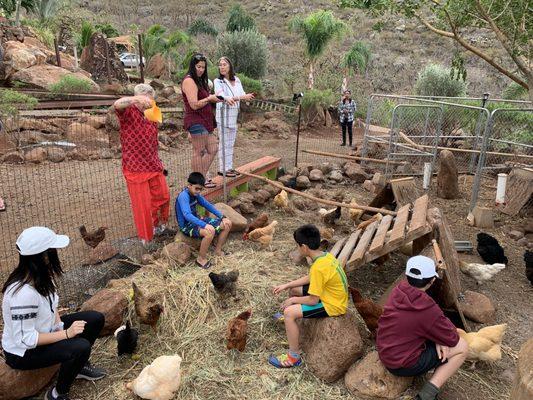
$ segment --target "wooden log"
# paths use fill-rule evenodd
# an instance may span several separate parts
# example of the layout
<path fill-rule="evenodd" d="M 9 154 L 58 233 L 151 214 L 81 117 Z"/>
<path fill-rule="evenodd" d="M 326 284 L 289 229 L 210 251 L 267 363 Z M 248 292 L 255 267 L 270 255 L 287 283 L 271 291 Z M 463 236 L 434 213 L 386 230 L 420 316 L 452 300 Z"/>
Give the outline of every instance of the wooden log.
<path fill-rule="evenodd" d="M 334 256 L 337 257 L 337 256 L 343 247 L 346 241 L 347 241 L 347 237 L 344 237 L 337 241 L 333 247 L 329 252 Z"/>
<path fill-rule="evenodd" d="M 362 231 L 361 230 L 357 230 L 353 233 L 352 233 L 344 245 L 343 249 L 342 250 L 337 258 L 343 268 L 344 268 L 348 259 L 352 253 L 354 249 L 358 239 Z"/>
<path fill-rule="evenodd" d="M 393 221 L 393 216 L 385 216 L 381 221 L 374 238 L 369 248 L 369 253 L 374 253 L 379 250 L 384 246 L 385 241 L 388 230 Z"/>
<path fill-rule="evenodd" d="M 409 217 L 410 205 L 408 204 L 400 208 L 396 217 L 392 231 L 388 241 L 387 242 L 388 245 L 393 246 L 402 242 L 404 239 L 406 232 L 407 222 Z"/>
<path fill-rule="evenodd" d="M 422 231 L 426 224 L 427 214 L 427 210 L 429 202 L 429 198 L 427 194 L 415 200 L 413 208 L 413 212 L 409 229 L 409 234 L 415 234 L 415 232 Z"/>
<path fill-rule="evenodd" d="M 473 225 L 479 228 L 494 228 L 494 221 L 493 210 L 487 207 L 475 206 L 472 212 L 473 218 Z"/>
<path fill-rule="evenodd" d="M 300 150 L 305 153 L 330 157 L 345 159 L 356 161 L 365 161 L 382 164 L 386 164 L 387 160 L 371 158 L 358 156 L 354 156 L 332 153 L 319 151 L 309 150 Z M 398 161 L 392 161 L 392 160 L 387 163 L 394 165 L 404 165 L 406 162 Z"/>
<path fill-rule="evenodd" d="M 240 170 L 239 171 L 241 174 L 261 180 L 273 186 L 281 189 L 287 192 L 298 195 L 316 202 L 337 207 L 341 207 L 353 209 L 358 209 L 371 212 L 378 213 L 395 216 L 396 212 L 385 209 L 378 208 L 360 205 L 356 204 L 342 203 L 334 201 L 319 198 L 297 190 L 286 187 L 282 184 L 278 182 L 269 179 L 263 176 L 258 175 Z"/>
<path fill-rule="evenodd" d="M 421 150 L 424 148 L 412 140 L 404 133 L 400 131 L 399 134 L 400 137 L 407 143 L 411 145 L 416 148 L 416 149 Z"/>
<path fill-rule="evenodd" d="M 356 263 L 360 261 L 364 258 L 367 248 L 370 243 L 379 223 L 378 221 L 375 221 L 365 229 L 363 234 L 356 247 L 348 263 Z"/>

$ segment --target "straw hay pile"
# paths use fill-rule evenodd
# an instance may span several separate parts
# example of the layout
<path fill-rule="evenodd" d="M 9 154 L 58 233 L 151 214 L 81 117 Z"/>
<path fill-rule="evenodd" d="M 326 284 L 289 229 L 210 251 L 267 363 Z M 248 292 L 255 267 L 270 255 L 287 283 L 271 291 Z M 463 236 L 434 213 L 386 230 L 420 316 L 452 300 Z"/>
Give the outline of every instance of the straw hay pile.
<path fill-rule="evenodd" d="M 302 223 L 297 217 L 289 217 L 268 209 L 271 220 L 277 218 L 280 224 L 270 249 L 261 249 L 254 243 L 244 242 L 236 235 L 232 235 L 226 249 L 232 253 L 222 259 L 216 259 L 212 269 L 216 272 L 238 268 L 240 272 L 238 296 L 240 300 L 236 303 L 230 298 L 227 309 L 222 309 L 216 298 L 207 273 L 190 263 L 185 267 L 170 269 L 167 278 L 156 272 L 157 268 L 144 274 L 144 280 L 135 280 L 146 292 L 153 293 L 160 292 L 164 297 L 164 311 L 155 336 L 149 327 L 142 326 L 138 352 L 140 358 L 136 361 L 126 357 L 119 360 L 116 354 L 116 342 L 113 336 L 97 341 L 91 360 L 106 369 L 110 376 L 94 384 L 82 383 L 74 385 L 71 395 L 75 398 L 105 400 L 109 399 L 120 400 L 134 397 L 123 385 L 136 377 L 142 368 L 159 356 L 177 353 L 182 356 L 182 383 L 175 399 L 293 399 L 346 398 L 348 394 L 341 380 L 333 385 L 323 383 L 312 375 L 305 366 L 288 371 L 275 369 L 266 362 L 270 353 L 279 353 L 288 347 L 283 325 L 274 323 L 271 318 L 283 298 L 271 295 L 271 287 L 275 284 L 287 282 L 307 273 L 308 267 L 293 265 L 286 255 L 295 247 L 292 235 L 293 230 Z M 249 324 L 248 344 L 243 353 L 226 350 L 224 337 L 228 320 L 248 308 L 254 309 Z M 138 325 L 133 311 L 133 326 Z M 125 292 L 130 289 L 124 285 Z"/>

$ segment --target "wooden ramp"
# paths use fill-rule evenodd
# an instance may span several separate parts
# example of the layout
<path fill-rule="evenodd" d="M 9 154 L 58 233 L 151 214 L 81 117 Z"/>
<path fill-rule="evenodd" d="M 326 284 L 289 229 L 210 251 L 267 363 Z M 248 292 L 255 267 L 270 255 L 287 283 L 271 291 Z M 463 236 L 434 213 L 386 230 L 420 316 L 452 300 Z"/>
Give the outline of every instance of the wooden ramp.
<path fill-rule="evenodd" d="M 430 233 L 432 229 L 427 220 L 427 213 L 429 201 L 428 195 L 424 195 L 415 200 L 413 204 L 406 204 L 399 209 L 395 218 L 389 215 L 383 217 L 380 221 L 376 221 L 369 225 L 364 230 L 358 229 L 349 236 L 338 241 L 331 251 L 338 259 L 347 272 L 354 270 L 360 266 L 379 258 L 398 249 L 403 245 Z"/>

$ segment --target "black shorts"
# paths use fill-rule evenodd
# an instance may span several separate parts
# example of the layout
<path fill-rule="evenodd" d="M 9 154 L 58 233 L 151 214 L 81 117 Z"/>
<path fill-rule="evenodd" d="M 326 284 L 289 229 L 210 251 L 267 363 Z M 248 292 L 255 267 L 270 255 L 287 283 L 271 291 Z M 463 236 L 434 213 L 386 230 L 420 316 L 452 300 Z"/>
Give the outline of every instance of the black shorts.
<path fill-rule="evenodd" d="M 301 306 L 303 318 L 320 318 L 329 317 L 321 301 L 315 305 L 311 306 L 302 304 Z M 302 285 L 302 292 L 303 296 L 308 296 L 309 285 Z"/>
<path fill-rule="evenodd" d="M 436 346 L 435 342 L 427 341 L 426 346 L 416 363 L 410 367 L 393 369 L 387 368 L 392 374 L 397 376 L 404 377 L 409 377 L 418 376 L 422 375 L 431 370 L 447 362 L 447 360 L 442 362 L 437 353 Z"/>

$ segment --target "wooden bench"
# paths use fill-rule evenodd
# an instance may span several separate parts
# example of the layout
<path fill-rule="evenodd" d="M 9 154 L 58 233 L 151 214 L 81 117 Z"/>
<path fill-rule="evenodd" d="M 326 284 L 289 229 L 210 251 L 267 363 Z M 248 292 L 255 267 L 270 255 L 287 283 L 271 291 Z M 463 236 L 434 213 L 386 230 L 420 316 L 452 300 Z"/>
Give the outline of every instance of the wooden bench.
<path fill-rule="evenodd" d="M 236 168 L 237 171 L 242 172 L 247 172 L 259 175 L 264 175 L 270 179 L 275 180 L 277 177 L 277 170 L 279 167 L 281 162 L 281 158 L 270 156 L 265 156 L 256 160 Z M 252 178 L 244 175 L 240 175 L 233 178 L 226 177 L 226 187 L 231 197 L 235 197 L 242 192 L 248 191 L 248 183 Z M 210 201 L 216 198 L 223 196 L 224 191 L 223 184 L 223 177 L 218 175 L 212 180 L 217 186 L 214 188 L 205 189 L 202 193 L 203 196 Z"/>
<path fill-rule="evenodd" d="M 376 221 L 369 225 L 363 230 L 356 230 L 349 236 L 336 243 L 331 252 L 339 261 L 348 273 L 360 266 L 370 262 L 398 249 L 405 244 L 423 237 L 433 230 L 427 221 L 427 212 L 429 201 L 428 195 L 424 195 L 415 200 L 413 205 L 407 204 L 400 208 L 396 217 L 384 216 L 380 221 Z"/>

